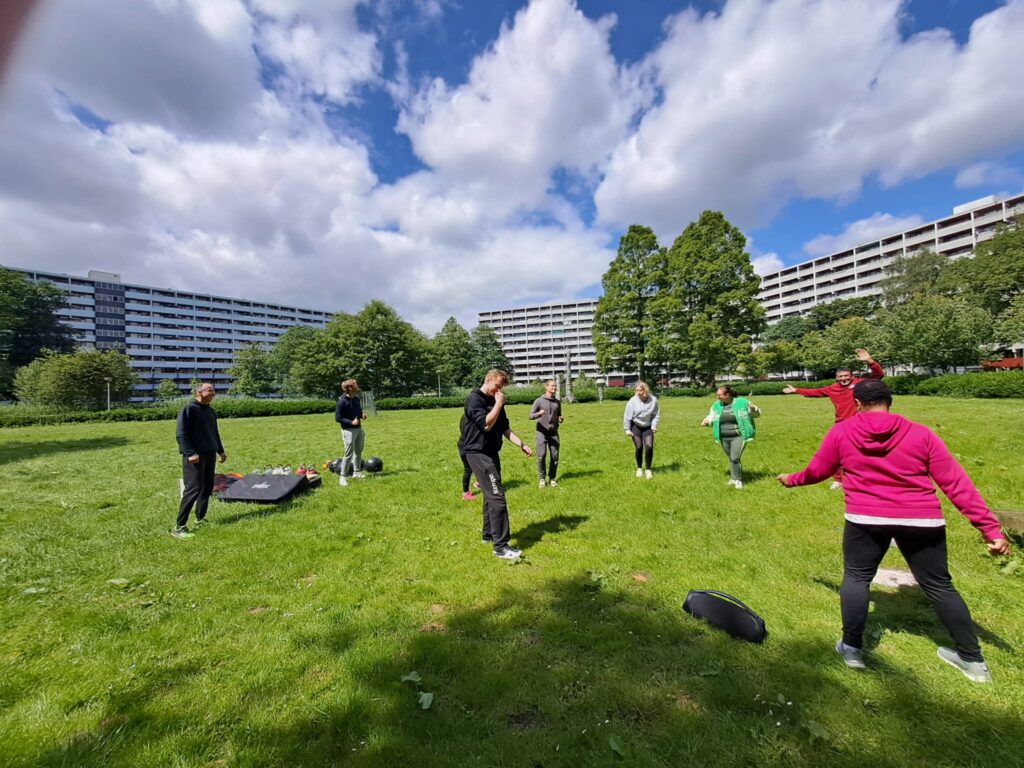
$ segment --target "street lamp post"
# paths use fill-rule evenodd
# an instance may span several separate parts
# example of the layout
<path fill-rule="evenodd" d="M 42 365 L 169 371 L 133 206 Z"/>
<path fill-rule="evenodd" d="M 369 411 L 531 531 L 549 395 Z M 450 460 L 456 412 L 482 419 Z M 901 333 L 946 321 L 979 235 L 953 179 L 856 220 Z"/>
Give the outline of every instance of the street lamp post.
<path fill-rule="evenodd" d="M 106 392 L 107 410 L 110 411 L 111 409 L 111 385 L 112 377 L 104 377 L 104 381 L 106 382 Z"/>

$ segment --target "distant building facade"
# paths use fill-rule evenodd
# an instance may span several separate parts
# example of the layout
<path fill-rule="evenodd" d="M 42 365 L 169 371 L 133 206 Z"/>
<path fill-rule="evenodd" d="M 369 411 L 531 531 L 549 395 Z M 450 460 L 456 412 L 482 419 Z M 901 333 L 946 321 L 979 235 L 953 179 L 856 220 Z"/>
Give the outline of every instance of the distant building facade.
<path fill-rule="evenodd" d="M 599 374 L 595 349 L 591 335 L 597 303 L 595 299 L 480 312 L 478 316 L 479 323 L 491 327 L 496 333 L 503 350 L 514 367 L 516 381 L 522 383 L 551 378 L 558 374 L 565 374 L 568 366 L 573 378 L 583 375 L 596 379 Z"/>
<path fill-rule="evenodd" d="M 772 324 L 784 318 L 804 315 L 814 306 L 835 300 L 879 295 L 886 269 L 895 258 L 912 255 L 926 249 L 954 258 L 971 255 L 978 244 L 992 237 L 998 226 L 1024 213 L 1024 194 L 1004 199 L 991 196 L 955 207 L 952 215 L 835 253 L 810 260 L 763 276 L 758 299 L 765 308 L 767 323 Z"/>
<path fill-rule="evenodd" d="M 60 313 L 62 321 L 74 330 L 78 347 L 124 351 L 140 380 L 133 399 L 148 399 L 162 380 L 171 379 L 184 393 L 193 378 L 211 382 L 220 389 L 227 389 L 231 382 L 228 370 L 233 366 L 236 350 L 253 342 L 270 346 L 289 328 L 300 324 L 322 328 L 333 314 L 329 312 L 124 283 L 118 274 L 90 270 L 86 277 L 8 267 L 36 281 L 46 281 L 67 292 L 67 305 Z"/>

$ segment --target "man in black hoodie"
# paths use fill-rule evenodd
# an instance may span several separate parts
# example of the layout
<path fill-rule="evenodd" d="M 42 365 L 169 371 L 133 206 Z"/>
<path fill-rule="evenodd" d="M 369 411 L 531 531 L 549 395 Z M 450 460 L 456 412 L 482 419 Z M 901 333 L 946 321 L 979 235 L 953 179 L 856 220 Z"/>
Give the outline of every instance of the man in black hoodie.
<path fill-rule="evenodd" d="M 508 376 L 504 371 L 493 369 L 486 374 L 484 385 L 470 393 L 466 401 L 462 423 L 462 448 L 484 495 L 482 537 L 484 542 L 492 544 L 495 556 L 508 560 L 517 560 L 523 553 L 509 546 L 510 535 L 509 516 L 501 474 L 500 453 L 503 437 L 518 446 L 527 457 L 534 452 L 511 429 L 505 410 L 505 396 L 502 390 L 508 384 Z"/>
<path fill-rule="evenodd" d="M 214 484 L 216 456 L 223 463 L 227 458 L 219 434 L 216 415 L 210 405 L 216 394 L 211 383 L 201 383 L 196 391 L 195 400 L 187 404 L 178 415 L 176 436 L 182 459 L 184 487 L 175 528 L 171 531 L 173 536 L 180 539 L 190 538 L 193 534 L 186 527 L 194 504 L 197 525 L 204 523 Z"/>

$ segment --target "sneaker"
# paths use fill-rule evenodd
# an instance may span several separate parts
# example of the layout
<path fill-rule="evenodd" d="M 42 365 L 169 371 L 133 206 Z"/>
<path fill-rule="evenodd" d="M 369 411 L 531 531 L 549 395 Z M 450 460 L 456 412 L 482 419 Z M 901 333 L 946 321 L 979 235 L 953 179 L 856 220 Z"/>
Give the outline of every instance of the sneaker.
<path fill-rule="evenodd" d="M 179 539 L 189 539 L 195 536 L 190 532 L 187 527 L 176 528 L 172 529 L 171 534 L 174 538 Z"/>
<path fill-rule="evenodd" d="M 833 481 L 830 486 L 829 489 L 831 491 L 839 490 L 843 487 L 841 483 L 837 481 Z"/>
<path fill-rule="evenodd" d="M 206 521 L 206 520 L 205 516 L 204 518 L 197 518 L 195 522 L 194 529 L 197 529 L 205 525 Z"/>
<path fill-rule="evenodd" d="M 841 639 L 836 642 L 835 650 L 842 656 L 845 663 L 849 668 L 861 670 L 866 669 L 866 665 L 863 658 L 863 650 L 846 644 Z"/>
<path fill-rule="evenodd" d="M 349 484 L 348 480 L 345 476 L 341 475 L 343 476 L 339 476 L 339 485 L 342 486 L 346 486 L 346 488 Z"/>
<path fill-rule="evenodd" d="M 475 495 L 471 492 L 468 491 L 462 494 L 462 501 L 472 501 L 476 499 Z"/>
<path fill-rule="evenodd" d="M 553 479 L 552 479 L 548 481 L 548 486 L 553 488 L 558 487 L 558 483 Z"/>
<path fill-rule="evenodd" d="M 500 559 L 509 560 L 518 560 L 522 555 L 522 551 L 506 546 L 502 551 L 495 551 L 494 555 Z"/>
<path fill-rule="evenodd" d="M 635 475 L 637 479 L 643 478 L 643 471 L 641 468 L 637 468 L 636 471 Z"/>
<path fill-rule="evenodd" d="M 353 473 L 352 477 L 355 479 L 365 479 L 366 475 L 362 472 L 358 471 Z"/>
<path fill-rule="evenodd" d="M 645 477 L 647 480 L 651 480 L 653 478 L 653 474 L 651 470 L 647 469 L 645 472 Z"/>
<path fill-rule="evenodd" d="M 544 479 L 540 479 L 539 482 L 539 488 L 545 488 L 546 486 L 546 482 Z"/>
<path fill-rule="evenodd" d="M 982 683 L 991 683 L 991 674 L 987 665 L 984 661 L 967 661 L 962 658 L 956 650 L 940 646 L 937 650 L 937 654 L 939 658 L 954 667 L 960 670 L 966 677 L 975 682 Z"/>
<path fill-rule="evenodd" d="M 740 480 L 736 480 L 731 483 L 735 489 L 742 489 L 743 487 L 743 482 Z"/>

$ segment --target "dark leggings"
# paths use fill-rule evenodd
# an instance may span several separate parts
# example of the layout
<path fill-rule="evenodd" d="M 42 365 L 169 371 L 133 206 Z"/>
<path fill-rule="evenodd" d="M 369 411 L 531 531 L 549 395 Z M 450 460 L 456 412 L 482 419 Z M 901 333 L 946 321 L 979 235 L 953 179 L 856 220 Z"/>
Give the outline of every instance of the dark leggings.
<path fill-rule="evenodd" d="M 864 525 L 846 521 L 843 541 L 844 575 L 840 596 L 843 625 L 843 642 L 857 648 L 861 648 L 868 612 L 870 584 L 884 555 L 894 540 L 925 595 L 932 604 L 939 618 L 952 637 L 962 658 L 969 661 L 983 661 L 980 646 L 969 611 L 964 601 L 953 585 L 947 563 L 946 533 L 944 527 L 919 527 L 892 525 Z"/>
<path fill-rule="evenodd" d="M 638 469 L 642 468 L 642 460 L 644 461 L 648 470 L 652 469 L 653 457 L 654 431 L 650 426 L 646 427 L 641 427 L 632 422 L 630 428 L 630 432 L 635 448 L 635 462 Z"/>
<path fill-rule="evenodd" d="M 460 451 L 459 455 L 463 465 L 462 488 L 464 494 L 469 492 L 470 482 L 472 478 L 473 474 L 472 468 L 470 466 L 467 459 L 466 454 Z"/>

